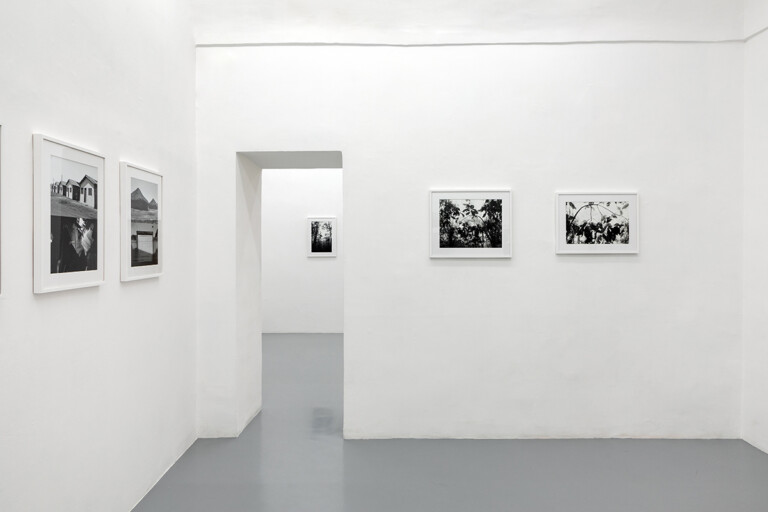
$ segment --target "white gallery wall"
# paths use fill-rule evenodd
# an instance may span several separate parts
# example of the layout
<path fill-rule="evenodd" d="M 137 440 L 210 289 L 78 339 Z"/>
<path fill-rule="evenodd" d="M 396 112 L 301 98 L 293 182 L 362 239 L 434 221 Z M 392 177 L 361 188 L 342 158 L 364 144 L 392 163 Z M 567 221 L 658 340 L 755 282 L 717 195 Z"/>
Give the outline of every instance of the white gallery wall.
<path fill-rule="evenodd" d="M 234 183 L 236 151 L 342 150 L 344 160 L 345 258 L 345 436 L 350 437 L 740 437 L 742 276 L 742 232 L 739 207 L 742 195 L 743 44 L 637 44 L 398 48 L 376 47 L 249 47 L 197 49 L 199 181 Z M 495 261 L 428 259 L 428 190 L 438 188 L 510 187 L 513 191 L 512 259 Z M 639 191 L 642 232 L 639 256 L 555 256 L 554 251 L 554 191 Z M 200 294 L 219 312 L 235 309 L 236 272 L 214 274 L 214 252 L 200 259 Z M 200 349 L 210 353 L 229 327 L 216 316 L 201 319 Z M 210 237 L 220 256 L 228 254 L 233 235 L 226 229 Z M 225 371 L 236 359 L 199 362 L 201 366 Z M 199 219 L 212 218 L 215 205 L 199 202 Z M 213 413 L 201 421 L 201 433 L 217 419 Z M 232 200 L 234 187 L 223 187 L 222 202 Z M 227 429 L 209 429 L 210 435 L 226 435 Z"/>
<path fill-rule="evenodd" d="M 768 452 L 768 402 L 765 397 L 768 386 L 768 302 L 766 298 L 768 287 L 768 266 L 766 260 L 768 245 L 765 235 L 768 231 L 768 219 L 764 213 L 765 195 L 768 189 L 768 68 L 768 33 L 763 33 L 747 43 L 745 51 L 745 125 L 744 194 L 743 198 L 744 226 L 744 374 L 743 439 Z M 763 15 L 756 17 L 768 25 L 768 2 L 763 2 Z"/>
<path fill-rule="evenodd" d="M 195 231 L 196 197 L 194 128 L 194 45 L 185 1 L 177 0 L 95 1 L 57 2 L 33 0 L 3 3 L 0 25 L 0 119 L 2 134 L 0 215 L 2 224 L 2 294 L 0 298 L 0 510 L 7 512 L 97 512 L 130 510 L 195 439 Z M 99 242 L 105 253 L 105 283 L 99 287 L 40 295 L 33 295 L 33 167 L 32 134 L 38 132 L 102 153 L 106 157 L 105 188 L 106 238 Z M 121 159 L 164 173 L 165 274 L 158 279 L 120 283 L 119 192 L 118 166 Z"/>
<path fill-rule="evenodd" d="M 308 257 L 308 244 L 307 217 L 337 217 L 337 244 L 343 248 L 342 226 L 343 222 L 343 181 L 341 169 L 272 169 L 262 171 L 262 276 L 263 332 L 268 333 L 343 333 L 343 252 L 337 248 L 337 257 Z"/>

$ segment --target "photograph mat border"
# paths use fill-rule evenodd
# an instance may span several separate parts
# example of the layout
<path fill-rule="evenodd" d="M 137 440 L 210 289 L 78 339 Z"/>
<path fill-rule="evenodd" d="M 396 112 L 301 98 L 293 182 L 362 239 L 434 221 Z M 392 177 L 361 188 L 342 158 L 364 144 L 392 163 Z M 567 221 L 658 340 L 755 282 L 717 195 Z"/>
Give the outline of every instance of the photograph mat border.
<path fill-rule="evenodd" d="M 640 228 L 639 209 L 640 195 L 637 191 L 584 192 L 579 191 L 555 191 L 555 254 L 576 255 L 630 254 L 639 254 L 640 240 Z M 589 199 L 577 199 L 582 198 L 606 197 L 605 200 L 616 201 L 625 200 L 629 202 L 632 215 L 630 219 L 630 243 L 626 245 L 620 244 L 564 244 L 565 230 L 565 213 L 563 196 L 573 197 L 577 201 L 584 201 Z"/>
<path fill-rule="evenodd" d="M 3 125 L 0 123 L 0 298 L 3 298 L 3 281 L 2 277 L 3 273 L 3 262 L 4 260 L 2 256 L 4 244 L 3 241 L 3 231 L 2 227 L 3 219 L 2 209 L 3 199 L 3 188 L 2 184 L 3 178 Z"/>
<path fill-rule="evenodd" d="M 311 216 L 307 218 L 306 229 L 307 251 L 307 256 L 315 258 L 324 258 L 336 257 L 338 248 L 337 243 L 338 238 L 337 217 L 331 216 Z M 312 221 L 322 221 L 324 220 L 330 220 L 332 223 L 332 251 L 328 253 L 313 253 L 311 249 L 311 225 Z"/>
<path fill-rule="evenodd" d="M 90 287 L 99 286 L 104 282 L 105 270 L 105 251 L 107 246 L 105 238 L 105 193 L 106 157 L 99 153 L 37 132 L 33 137 L 34 199 L 34 261 L 33 292 L 38 294 Z M 57 274 L 50 274 L 50 229 L 51 205 L 50 182 L 50 156 L 54 156 L 96 167 L 98 185 L 96 195 L 97 207 L 97 270 Z"/>
<path fill-rule="evenodd" d="M 120 233 L 121 241 L 121 282 L 127 282 L 158 277 L 163 274 L 164 247 L 163 243 L 165 231 L 163 220 L 164 197 L 163 174 L 126 161 L 120 161 L 120 204 L 121 216 L 120 223 L 121 229 Z M 158 265 L 131 266 L 131 178 L 141 179 L 158 185 L 158 227 L 159 231 L 158 244 Z"/>
<path fill-rule="evenodd" d="M 512 188 L 474 188 L 466 189 L 450 188 L 430 189 L 429 228 L 430 232 L 429 239 L 429 253 L 431 259 L 511 259 L 511 210 Z M 439 202 L 440 198 L 451 199 L 502 199 L 502 248 L 477 249 L 473 248 L 439 248 Z"/>

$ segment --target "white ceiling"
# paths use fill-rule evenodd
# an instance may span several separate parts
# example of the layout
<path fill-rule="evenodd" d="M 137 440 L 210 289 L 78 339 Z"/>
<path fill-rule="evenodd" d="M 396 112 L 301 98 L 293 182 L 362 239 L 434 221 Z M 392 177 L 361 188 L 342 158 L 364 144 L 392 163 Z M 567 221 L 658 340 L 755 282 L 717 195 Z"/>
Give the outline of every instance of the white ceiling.
<path fill-rule="evenodd" d="M 768 27 L 768 0 L 744 0 L 745 7 L 744 10 L 744 15 L 745 35 L 751 35 Z"/>
<path fill-rule="evenodd" d="M 197 44 L 275 43 L 297 42 L 418 44 L 509 42 L 548 42 L 610 40 L 708 40 L 739 39 L 744 36 L 744 0 L 192 0 Z M 745 0 L 749 3 L 765 3 L 764 0 Z"/>

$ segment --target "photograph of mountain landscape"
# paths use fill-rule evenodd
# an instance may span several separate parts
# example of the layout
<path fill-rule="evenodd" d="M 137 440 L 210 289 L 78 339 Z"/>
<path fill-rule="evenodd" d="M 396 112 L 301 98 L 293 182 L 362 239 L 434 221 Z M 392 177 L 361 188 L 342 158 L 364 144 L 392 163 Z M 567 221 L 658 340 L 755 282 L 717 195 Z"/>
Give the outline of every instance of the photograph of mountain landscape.
<path fill-rule="evenodd" d="M 158 240 L 159 232 L 159 211 L 158 184 L 131 177 L 131 267 L 157 265 L 159 254 Z"/>

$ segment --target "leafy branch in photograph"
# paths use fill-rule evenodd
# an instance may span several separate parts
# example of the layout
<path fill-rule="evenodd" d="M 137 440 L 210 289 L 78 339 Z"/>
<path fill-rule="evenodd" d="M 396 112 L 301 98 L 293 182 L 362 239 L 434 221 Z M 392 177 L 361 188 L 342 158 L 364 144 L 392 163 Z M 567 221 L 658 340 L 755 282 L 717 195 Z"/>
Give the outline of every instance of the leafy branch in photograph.
<path fill-rule="evenodd" d="M 439 199 L 439 208 L 440 248 L 502 248 L 502 199 L 468 200 Z"/>
<path fill-rule="evenodd" d="M 331 221 L 311 221 L 311 252 L 316 253 L 332 252 L 332 235 L 333 227 Z"/>
<path fill-rule="evenodd" d="M 629 208 L 629 203 L 625 201 L 606 202 L 566 202 L 566 244 L 630 244 L 629 221 L 624 212 Z"/>

